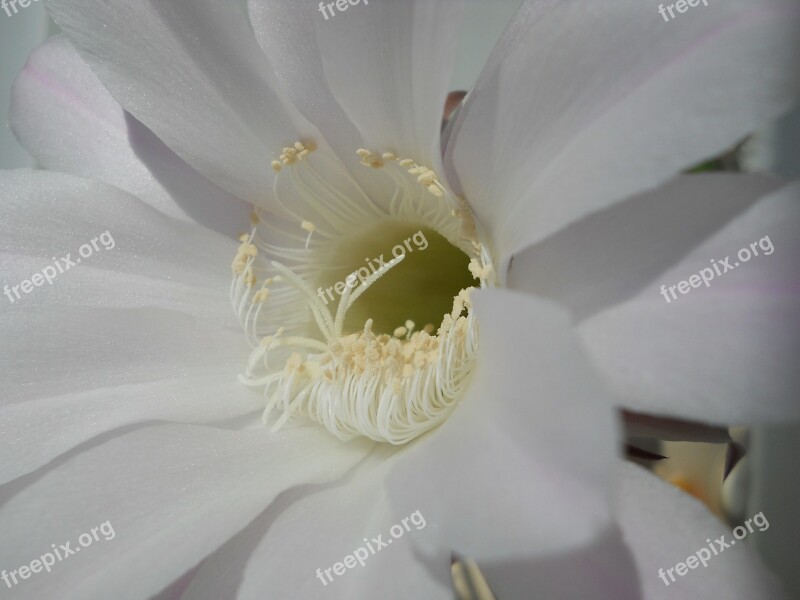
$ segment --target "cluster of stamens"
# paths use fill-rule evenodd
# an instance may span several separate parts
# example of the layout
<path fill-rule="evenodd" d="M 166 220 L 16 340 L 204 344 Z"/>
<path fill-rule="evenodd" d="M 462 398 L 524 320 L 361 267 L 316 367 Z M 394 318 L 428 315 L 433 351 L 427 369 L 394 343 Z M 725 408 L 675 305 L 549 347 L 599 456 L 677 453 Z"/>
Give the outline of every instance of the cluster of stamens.
<path fill-rule="evenodd" d="M 279 160 L 271 161 L 271 166 L 275 172 L 280 172 L 283 166 L 289 166 L 305 159 L 308 155 L 316 150 L 316 145 L 310 141 L 304 142 L 298 141 L 291 147 L 283 147 Z"/>
<path fill-rule="evenodd" d="M 378 441 L 402 445 L 441 423 L 449 415 L 462 395 L 477 354 L 477 327 L 470 309 L 470 286 L 454 296 L 451 312 L 444 314 L 438 329 L 431 324 L 416 332 L 414 322 L 409 320 L 395 328 L 392 335 L 373 333 L 373 319 L 368 319 L 359 332 L 344 332 L 345 317 L 351 307 L 375 282 L 403 262 L 404 255 L 395 258 L 365 279 L 355 290 L 347 286 L 334 312 L 314 293 L 308 268 L 294 250 L 276 248 L 260 237 L 260 229 L 268 226 L 269 219 L 254 216 L 252 232 L 243 235 L 233 263 L 232 301 L 244 327 L 255 346 L 241 380 L 246 385 L 262 388 L 266 399 L 264 420 L 276 430 L 292 420 L 306 418 L 321 424 L 343 440 L 362 435 Z M 395 162 L 442 204 L 426 209 L 444 224 L 440 229 L 471 256 L 468 267 L 482 288 L 493 281 L 493 272 L 487 252 L 476 239 L 462 240 L 463 231 L 474 231 L 474 226 L 462 200 L 451 196 L 432 170 L 389 152 L 378 154 L 362 149 L 357 151 L 363 165 L 378 169 Z M 388 217 L 410 216 L 422 200 L 398 176 L 390 175 L 396 187 Z M 311 142 L 299 142 L 283 150 L 279 161 L 272 162 L 277 177 L 284 166 L 297 166 L 316 148 Z M 295 188 L 306 192 L 305 200 L 325 200 L 321 190 L 311 197 L 312 185 L 294 173 Z M 311 235 L 320 230 L 312 220 L 298 216 L 301 230 L 308 233 L 304 250 L 310 256 Z M 265 316 L 272 303 L 284 324 Z M 291 258 L 296 263 L 293 267 L 268 257 Z M 324 229 L 317 244 L 324 246 L 330 236 Z M 309 329 L 309 312 L 317 328 Z M 277 180 L 273 190 L 280 202 Z M 264 337 L 261 330 L 273 331 Z M 314 179 L 320 190 L 323 184 Z"/>
<path fill-rule="evenodd" d="M 361 164 L 374 168 L 382 168 L 386 163 L 395 161 L 410 174 L 417 177 L 417 182 L 424 186 L 433 195 L 438 198 L 444 197 L 446 191 L 439 181 L 438 177 L 434 171 L 427 167 L 419 165 L 412 159 L 408 158 L 401 158 L 391 152 L 387 152 L 379 155 L 366 149 L 359 149 L 357 153 L 361 159 Z"/>

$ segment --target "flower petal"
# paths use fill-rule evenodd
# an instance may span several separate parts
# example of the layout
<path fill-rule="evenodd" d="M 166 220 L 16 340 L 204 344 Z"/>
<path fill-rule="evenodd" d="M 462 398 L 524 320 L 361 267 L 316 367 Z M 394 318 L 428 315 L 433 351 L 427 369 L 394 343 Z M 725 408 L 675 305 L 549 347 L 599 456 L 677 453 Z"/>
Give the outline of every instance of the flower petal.
<path fill-rule="evenodd" d="M 274 1 L 248 0 L 250 17 L 257 40 L 272 65 L 278 79 L 297 107 L 310 122 L 314 123 L 355 177 L 362 185 L 369 186 L 368 170 L 364 169 L 355 151 L 366 145 L 356 127 L 350 120 L 334 96 L 326 81 L 322 55 L 315 26 L 317 18 L 322 18 L 309 3 Z"/>
<path fill-rule="evenodd" d="M 800 416 L 800 406 L 796 401 L 797 380 L 796 358 L 800 349 L 800 284 L 796 263 L 800 250 L 800 184 L 794 184 L 770 195 L 755 204 L 698 247 L 683 249 L 689 253 L 675 267 L 661 273 L 632 299 L 589 318 L 580 325 L 580 333 L 598 369 L 607 378 L 623 406 L 634 411 L 729 425 L 759 422 L 773 422 Z M 697 277 L 698 290 L 687 286 L 689 293 L 667 301 L 658 286 L 675 286 L 703 269 L 712 276 L 707 289 Z M 752 243 L 760 253 L 741 265 L 737 254 L 742 247 L 752 254 Z M 728 257 L 732 273 L 718 263 Z M 711 264 L 719 266 L 722 275 L 717 276 Z"/>
<path fill-rule="evenodd" d="M 259 395 L 239 384 L 236 377 L 246 363 L 249 348 L 239 332 L 223 330 L 186 316 L 162 310 L 118 310 L 76 308 L 9 310 L 0 313 L 0 331 L 4 340 L 0 372 L 1 380 L 9 382 L 0 404 L 0 436 L 4 460 L 0 469 L 0 483 L 30 471 L 82 442 L 119 427 L 149 420 L 200 422 L 236 417 L 258 409 Z"/>
<path fill-rule="evenodd" d="M 47 4 L 51 15 L 109 91 L 126 110 L 143 123 L 189 164 L 227 191 L 253 203 L 271 189 L 273 171 L 267 167 L 271 157 L 276 158 L 281 148 L 304 136 L 316 137 L 314 129 L 303 120 L 289 102 L 277 93 L 275 77 L 266 64 L 243 12 L 227 3 L 210 0 L 195 0 L 190 3 L 160 2 L 128 2 L 124 0 L 49 0 Z"/>
<path fill-rule="evenodd" d="M 116 533 L 113 540 L 99 540 L 78 555 L 67 557 L 68 565 L 57 561 L 52 572 L 23 582 L 28 597 L 55 597 L 88 600 L 120 597 L 120 582 L 124 582 L 124 597 L 149 598 L 226 542 L 268 506 L 279 493 L 298 485 L 327 482 L 339 478 L 374 446 L 360 441 L 344 444 L 319 427 L 301 428 L 272 434 L 263 429 L 248 431 L 231 431 L 187 425 L 164 425 L 143 428 L 87 449 L 18 490 L 0 507 L 0 529 L 5 533 L 0 553 L 0 565 L 20 565 L 51 550 L 51 542 L 71 540 L 74 548 L 79 534 L 108 520 Z M 144 577 L 129 577 L 132 566 Z M 167 561 L 162 550 L 169 548 Z"/>
<path fill-rule="evenodd" d="M 417 598 L 449 600 L 453 597 L 450 582 L 450 556 L 445 554 L 431 562 L 415 555 L 410 540 L 420 530 L 408 518 L 409 514 L 395 514 L 389 505 L 383 486 L 386 473 L 397 454 L 394 449 L 381 448 L 351 473 L 346 480 L 308 494 L 296 501 L 286 499 L 287 506 L 277 513 L 271 508 L 248 529 L 208 560 L 198 572 L 184 597 L 188 600 L 222 598 L 238 587 L 237 600 L 262 599 L 266 588 L 276 598 L 376 598 L 396 599 Z M 367 554 L 362 565 L 358 563 L 339 577 L 329 570 L 361 546 Z M 409 526 L 398 539 L 391 538 L 390 528 L 405 517 Z M 382 547 L 369 541 L 380 535 L 382 542 L 394 541 Z M 376 549 L 374 554 L 368 550 L 367 541 Z M 330 579 L 324 575 L 325 568 L 329 571 Z M 319 568 L 324 584 L 316 572 Z M 423 524 L 415 516 L 414 523 Z"/>
<path fill-rule="evenodd" d="M 480 220 L 489 230 L 499 263 L 504 266 L 511 255 L 585 215 L 664 182 L 679 171 L 729 147 L 766 120 L 791 107 L 800 90 L 797 43 L 800 6 L 783 0 L 735 0 L 699 8 L 676 23 L 665 24 L 653 5 L 632 0 L 588 4 L 578 1 L 561 1 L 546 9 L 543 2 L 528 0 L 511 23 L 459 115 L 447 149 L 446 161 Z"/>
<path fill-rule="evenodd" d="M 378 152 L 391 151 L 441 170 L 439 136 L 442 114 L 455 55 L 462 0 L 372 0 L 367 4 L 348 5 L 347 11 L 324 18 L 316 3 L 287 0 L 250 0 L 250 9 L 257 36 L 297 106 L 330 140 L 343 139 L 352 144 L 356 138 L 350 123 L 354 123 L 367 148 Z"/>
<path fill-rule="evenodd" d="M 581 320 L 628 300 L 652 284 L 656 276 L 680 263 L 691 249 L 700 245 L 768 194 L 784 185 L 780 180 L 760 175 L 716 173 L 681 176 L 654 190 L 641 194 L 584 218 L 515 255 L 508 276 L 508 286 L 547 298 L 566 306 Z"/>
<path fill-rule="evenodd" d="M 594 600 L 639 600 L 643 597 L 640 590 L 640 578 L 630 550 L 623 540 L 618 528 L 611 526 L 590 543 L 565 553 L 561 553 L 535 560 L 513 560 L 500 563 L 481 563 L 480 568 L 497 598 L 529 598 L 566 599 L 590 598 Z"/>
<path fill-rule="evenodd" d="M 4 280 L 11 290 L 2 297 L 4 308 L 12 311 L 34 306 L 102 306 L 111 308 L 156 306 L 200 317 L 209 322 L 229 327 L 236 327 L 227 292 L 230 284 L 230 263 L 236 252 L 236 241 L 202 227 L 167 217 L 121 190 L 98 182 L 63 174 L 43 171 L 16 170 L 0 172 L 0 195 L 3 199 L 4 218 L 0 219 L 0 255 Z M 18 288 L 21 282 L 32 279 L 37 272 L 40 285 L 27 295 Z M 45 285 L 40 272 L 47 269 L 53 284 Z"/>
<path fill-rule="evenodd" d="M 648 600 L 683 598 L 729 598 L 733 600 L 777 600 L 785 597 L 776 579 L 764 568 L 756 554 L 742 542 L 723 550 L 717 555 L 708 549 L 710 542 L 717 550 L 718 546 L 714 541 L 724 534 L 727 544 L 734 540 L 730 528 L 720 522 L 698 501 L 637 466 L 620 462 L 616 477 L 616 512 L 626 541 L 630 547 L 639 570 L 644 597 Z M 683 576 L 676 575 L 674 583 L 665 571 L 705 548 L 710 556 L 705 567 L 699 564 Z M 659 577 L 659 569 L 664 569 L 668 585 Z M 755 530 L 751 535 L 769 535 Z"/>
<path fill-rule="evenodd" d="M 124 111 L 103 86 L 63 35 L 52 37 L 33 53 L 14 84 L 9 122 L 20 142 L 45 168 L 101 180 L 128 192 L 172 217 L 199 222 L 212 229 L 232 234 L 245 224 L 250 205 L 216 187 L 172 152 L 145 127 Z"/>
<path fill-rule="evenodd" d="M 507 291 L 493 290 L 475 294 L 475 304 L 480 324 L 481 345 L 474 381 L 458 408 L 436 433 L 421 440 L 395 469 L 389 481 L 392 500 L 400 513 L 419 509 L 433 525 L 413 537 L 426 554 L 452 551 L 479 561 L 530 558 L 566 551 L 589 542 L 610 524 L 606 499 L 608 478 L 616 447 L 616 425 L 609 401 L 591 373 L 579 345 L 571 338 L 567 316 L 548 303 Z"/>

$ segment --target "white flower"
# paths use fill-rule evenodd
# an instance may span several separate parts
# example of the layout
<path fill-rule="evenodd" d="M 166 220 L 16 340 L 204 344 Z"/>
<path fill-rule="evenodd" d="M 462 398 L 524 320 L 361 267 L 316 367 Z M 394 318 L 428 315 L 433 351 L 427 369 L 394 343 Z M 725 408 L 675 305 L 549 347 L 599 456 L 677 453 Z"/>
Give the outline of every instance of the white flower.
<path fill-rule="evenodd" d="M 797 191 L 760 176 L 677 176 L 677 172 L 729 146 L 753 128 L 789 107 L 798 93 L 793 42 L 799 7 L 776 0 L 727 2 L 667 24 L 642 1 L 524 3 L 449 131 L 443 160 L 439 129 L 461 4 L 455 0 L 378 0 L 324 21 L 312 2 L 252 0 L 249 21 L 231 3 L 216 1 L 49 0 L 50 11 L 82 57 L 61 37 L 36 51 L 15 86 L 11 122 L 19 138 L 48 172 L 12 171 L 1 175 L 3 277 L 16 283 L 100 231 L 111 230 L 117 246 L 0 314 L 3 378 L 13 384 L 2 397 L 1 566 L 14 568 L 102 520 L 113 522 L 117 538 L 25 581 L 11 592 L 38 598 L 148 598 L 170 586 L 164 598 L 451 598 L 448 576 L 452 552 L 478 559 L 498 597 L 659 598 L 670 592 L 656 575 L 723 528 L 693 501 L 629 465 L 614 467 L 617 438 L 611 405 L 717 423 L 796 417 L 789 376 L 798 313 L 787 263 L 797 255 Z M 350 321 L 326 315 L 300 282 L 327 286 L 420 229 L 438 236 L 420 256 L 453 314 L 435 342 L 408 330 L 427 324 L 420 296 L 357 299 Z M 679 583 L 690 597 L 772 598 L 779 592 L 758 564 L 740 547 L 708 570 Z M 657 286 L 676 280 L 768 233 L 776 254 L 667 306 Z M 417 509 L 429 525 L 326 587 L 313 574 Z M 421 352 L 371 378 L 364 362 L 393 345 Z M 273 426 L 304 415 L 313 421 L 270 431 L 259 423 L 266 399 L 235 379 L 243 371 L 245 382 L 264 388 Z M 409 256 L 378 280 L 405 291 L 419 273 L 402 271 Z M 377 334 L 402 323 L 406 343 L 373 339 L 365 317 L 383 320 Z M 244 201 L 258 207 L 254 227 L 238 250 L 232 235 L 250 213 Z M 234 305 L 255 352 L 232 316 L 226 295 L 232 258 Z M 509 287 L 532 294 L 496 289 L 458 294 L 469 286 Z M 611 398 L 583 355 L 585 351 L 611 388 Z M 460 265 L 464 276 L 445 282 L 441 275 Z"/>

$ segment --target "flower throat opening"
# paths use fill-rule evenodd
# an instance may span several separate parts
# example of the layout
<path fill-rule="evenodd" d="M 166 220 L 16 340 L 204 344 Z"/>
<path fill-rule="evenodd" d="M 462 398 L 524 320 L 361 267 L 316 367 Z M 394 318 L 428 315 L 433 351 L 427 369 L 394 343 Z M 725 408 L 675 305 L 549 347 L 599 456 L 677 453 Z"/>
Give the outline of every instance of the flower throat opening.
<path fill-rule="evenodd" d="M 345 333 L 361 330 L 368 319 L 372 319 L 372 330 L 378 334 L 393 334 L 397 328 L 406 326 L 407 321 L 414 322 L 419 330 L 428 325 L 434 331 L 438 329 L 444 315 L 452 310 L 453 300 L 461 290 L 472 287 L 477 283 L 468 268 L 470 258 L 431 228 L 414 228 L 401 223 L 390 222 L 371 228 L 369 232 L 343 242 L 321 262 L 326 272 L 317 291 L 328 305 L 336 308 L 341 300 L 341 294 L 349 283 L 356 290 L 370 274 L 383 271 L 382 276 L 369 287 L 347 313 L 344 324 Z M 387 262 L 404 255 L 401 263 L 388 270 Z"/>

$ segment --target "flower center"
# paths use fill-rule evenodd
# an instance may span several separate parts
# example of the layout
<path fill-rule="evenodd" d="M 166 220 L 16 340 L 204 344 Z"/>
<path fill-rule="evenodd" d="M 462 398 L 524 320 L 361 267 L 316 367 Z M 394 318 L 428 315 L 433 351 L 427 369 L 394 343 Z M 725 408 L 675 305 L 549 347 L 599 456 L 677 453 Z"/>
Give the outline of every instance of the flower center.
<path fill-rule="evenodd" d="M 354 331 L 362 328 L 367 319 L 373 320 L 373 331 L 390 334 L 408 319 L 422 325 L 431 324 L 438 327 L 443 315 L 451 310 L 453 299 L 461 290 L 473 286 L 475 282 L 467 267 L 470 258 L 434 230 L 427 227 L 414 228 L 405 222 L 387 221 L 371 228 L 368 232 L 353 239 L 347 238 L 320 260 L 321 266 L 329 274 L 322 279 L 320 295 L 329 306 L 338 302 L 345 288 L 351 283 L 354 292 L 370 274 L 385 271 L 348 311 L 345 321 L 345 330 Z M 387 270 L 387 265 L 392 259 L 403 256 L 402 263 Z"/>
<path fill-rule="evenodd" d="M 233 266 L 231 299 L 241 322 L 254 347 L 241 382 L 263 389 L 266 401 L 264 420 L 275 430 L 296 419 L 311 419 L 344 440 L 363 435 L 377 441 L 402 445 L 443 422 L 457 404 L 472 372 L 477 352 L 477 326 L 470 310 L 470 293 L 475 285 L 492 285 L 494 278 L 488 254 L 477 238 L 475 225 L 465 204 L 443 186 L 434 172 L 410 159 L 358 150 L 362 163 L 386 176 L 380 197 L 368 197 L 353 180 L 331 175 L 330 165 L 314 155 L 314 144 L 298 142 L 272 163 L 276 176 L 272 194 L 281 211 L 255 210 L 251 233 L 243 235 Z"/>

